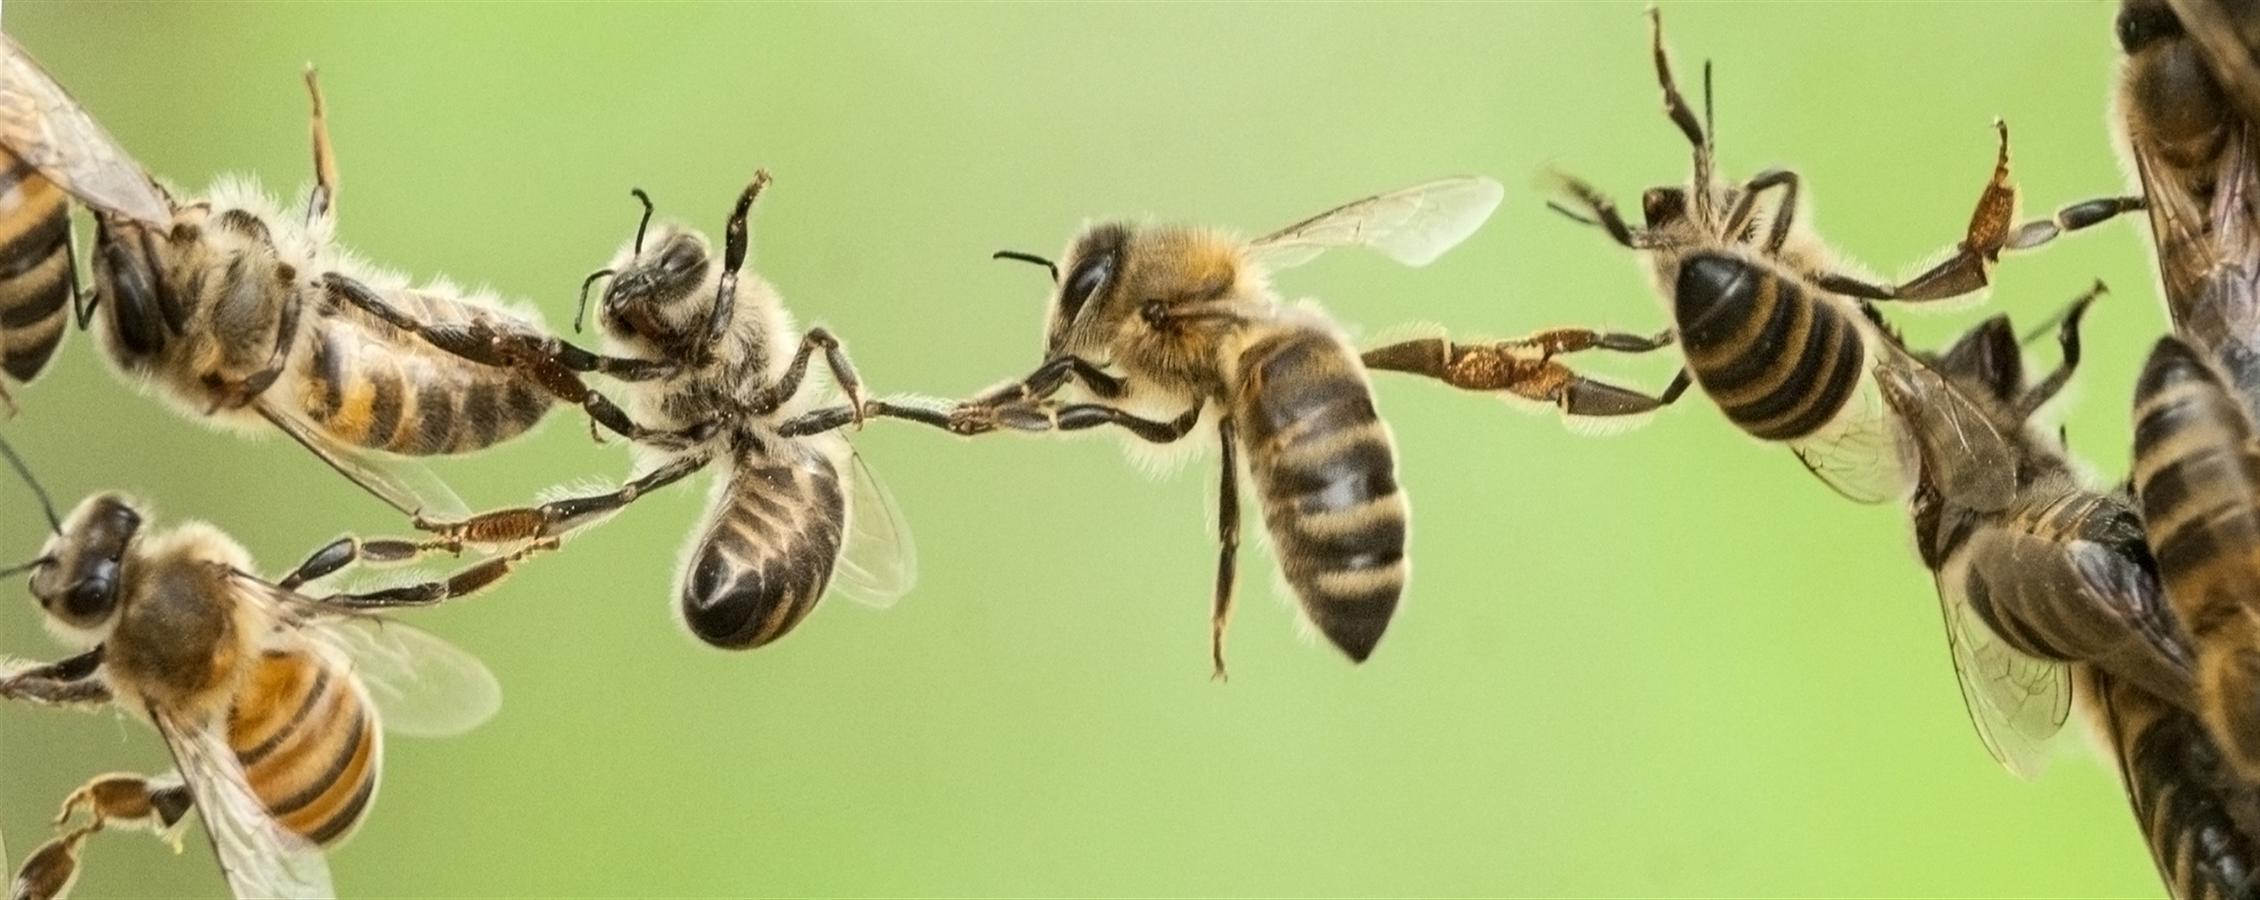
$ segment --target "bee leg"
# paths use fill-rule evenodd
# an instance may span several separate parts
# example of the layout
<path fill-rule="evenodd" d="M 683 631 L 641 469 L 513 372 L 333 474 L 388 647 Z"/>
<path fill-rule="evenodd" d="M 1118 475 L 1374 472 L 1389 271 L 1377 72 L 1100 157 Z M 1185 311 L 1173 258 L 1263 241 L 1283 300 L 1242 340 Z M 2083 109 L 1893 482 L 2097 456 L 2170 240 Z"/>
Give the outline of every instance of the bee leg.
<path fill-rule="evenodd" d="M 1768 255 L 1778 253 L 1787 240 L 1797 214 L 1801 180 L 1796 172 L 1784 169 L 1768 169 L 1755 176 L 1743 185 L 1736 203 L 1724 221 L 1723 233 L 1730 236 L 1740 235 L 1754 215 L 1759 196 L 1769 190 L 1780 189 L 1781 195 L 1769 224 L 1768 238 L 1762 246 Z"/>
<path fill-rule="evenodd" d="M 304 81 L 309 93 L 311 105 L 310 128 L 316 184 L 308 199 L 307 219 L 309 226 L 322 219 L 334 219 L 339 185 L 338 167 L 327 127 L 326 109 L 315 68 L 310 64 L 304 69 Z"/>
<path fill-rule="evenodd" d="M 1220 681 L 1227 680 L 1224 646 L 1226 629 L 1233 603 L 1236 580 L 1236 557 L 1239 544 L 1240 503 L 1238 498 L 1236 428 L 1230 416 L 1222 416 L 1218 424 L 1222 466 L 1219 491 L 1218 523 L 1219 554 L 1212 614 L 1212 679 Z"/>
<path fill-rule="evenodd" d="M 891 418 L 914 422 L 946 430 L 951 429 L 951 418 L 947 412 L 916 406 L 898 404 L 883 400 L 868 400 L 863 405 L 864 418 Z"/>
<path fill-rule="evenodd" d="M 144 776 L 131 773 L 110 773 L 95 777 L 76 789 L 66 798 L 52 823 L 57 827 L 65 826 L 80 810 L 90 811 L 96 826 L 116 821 L 144 825 L 159 833 L 167 831 L 182 820 L 192 804 L 192 797 L 183 785 L 160 787 Z"/>
<path fill-rule="evenodd" d="M 95 706 L 112 702 L 113 694 L 99 674 L 104 650 L 98 647 L 69 658 L 28 668 L 0 677 L 0 699 L 23 700 L 44 705 L 63 706 Z"/>
<path fill-rule="evenodd" d="M 414 521 L 417 528 L 460 543 L 492 546 L 559 537 L 620 510 L 644 495 L 687 477 L 707 465 L 712 459 L 707 453 L 679 457 L 609 493 L 555 500 L 532 507 L 509 508 L 476 515 L 456 523 L 418 518 Z"/>
<path fill-rule="evenodd" d="M 820 348 L 825 354 L 828 367 L 847 400 L 857 426 L 861 427 L 864 407 L 860 379 L 837 339 L 823 327 L 813 327 L 803 337 L 785 371 L 753 403 L 754 415 L 767 415 L 773 413 L 797 393 L 804 379 L 811 357 Z"/>
<path fill-rule="evenodd" d="M 748 219 L 751 205 L 772 178 L 766 170 L 757 170 L 753 179 L 741 193 L 726 224 L 725 232 L 724 269 L 719 281 L 715 304 L 708 321 L 706 338 L 696 347 L 693 368 L 704 368 L 714 361 L 713 351 L 727 333 L 735 311 L 735 289 L 749 248 Z"/>
<path fill-rule="evenodd" d="M 1570 373 L 1548 399 L 1566 416 L 1581 417 L 1610 417 L 1644 414 L 1676 402 L 1691 384 L 1690 374 L 1682 368 L 1659 396 L 1654 396 Z"/>
<path fill-rule="evenodd" d="M 65 236 L 68 272 L 74 318 L 78 327 L 83 331 L 88 329 L 98 304 L 99 295 L 93 291 L 84 287 L 82 271 L 79 264 L 79 249 L 75 233 L 75 226 L 66 226 Z"/>
<path fill-rule="evenodd" d="M 86 839 L 102 829 L 102 823 L 98 820 L 52 839 L 35 849 L 26 857 L 14 876 L 11 897 L 27 900 L 48 900 L 69 896 L 79 872 L 79 852 Z"/>
<path fill-rule="evenodd" d="M 1591 212 L 1590 216 L 1576 212 L 1554 201 L 1547 202 L 1548 209 L 1582 224 L 1600 227 L 1616 242 L 1625 248 L 1642 249 L 1647 246 L 1646 231 L 1632 227 L 1623 219 L 1614 202 L 1595 188 L 1579 179 L 1564 177 L 1562 186 Z"/>
<path fill-rule="evenodd" d="M 276 583 L 285 590 L 295 590 L 305 583 L 325 577 L 355 563 L 394 563 L 408 561 L 433 551 L 460 552 L 461 543 L 443 538 L 419 542 L 396 539 L 362 539 L 347 534 L 318 549 L 297 567 Z"/>
<path fill-rule="evenodd" d="M 1204 404 L 1196 402 L 1189 410 L 1173 420 L 1165 421 L 1146 419 L 1115 407 L 1092 403 L 1032 407 L 1033 416 L 1008 416 L 1007 424 L 1019 430 L 1038 431 L 1051 430 L 1074 431 L 1111 425 L 1123 428 L 1142 439 L 1154 443 L 1171 443 L 1184 437 L 1197 425 Z"/>
<path fill-rule="evenodd" d="M 1104 399 L 1117 399 L 1128 391 L 1125 380 L 1108 374 L 1095 364 L 1078 356 L 1062 355 L 1047 360 L 1028 376 L 958 404 L 948 415 L 943 427 L 963 437 L 985 433 L 1006 427 L 1002 419 L 1008 409 L 1023 414 L 1032 410 L 1071 381 L 1079 382 L 1095 396 Z M 932 418 L 923 416 L 903 416 L 912 420 L 932 424 Z"/>
<path fill-rule="evenodd" d="M 2106 290 L 2100 281 L 2095 286 L 2074 301 L 2064 315 L 2058 330 L 2059 340 L 2062 356 L 2058 367 L 2041 381 L 2030 388 L 2017 401 L 2018 420 L 2028 419 L 2042 406 L 2051 400 L 2068 382 L 2081 362 L 2081 341 L 2079 329 L 2088 307 Z"/>
<path fill-rule="evenodd" d="M 562 541 L 556 536 L 536 537 L 524 546 L 510 553 L 487 559 L 458 571 L 444 579 L 428 581 L 365 592 L 338 593 L 319 598 L 319 603 L 359 610 L 430 606 L 470 596 L 486 589 L 506 578 L 517 565 L 533 555 L 558 548 Z"/>
<path fill-rule="evenodd" d="M 20 412 L 20 408 L 4 385 L 0 385 L 0 406 L 5 406 L 6 416 L 12 418 Z"/>
<path fill-rule="evenodd" d="M 2145 200 L 2138 195 L 2092 199 L 2068 205 L 2058 210 L 2052 217 L 2027 223 L 2013 230 L 2005 243 L 2006 249 L 2023 250 L 2039 246 L 2065 234 L 2106 222 L 2122 214 L 2147 208 Z"/>

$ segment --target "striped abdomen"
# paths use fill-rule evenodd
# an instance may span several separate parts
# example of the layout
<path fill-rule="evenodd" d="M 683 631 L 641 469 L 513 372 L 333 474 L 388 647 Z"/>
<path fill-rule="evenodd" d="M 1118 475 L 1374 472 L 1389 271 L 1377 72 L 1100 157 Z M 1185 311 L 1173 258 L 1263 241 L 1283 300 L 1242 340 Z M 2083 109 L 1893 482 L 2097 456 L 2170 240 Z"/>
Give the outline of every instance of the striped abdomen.
<path fill-rule="evenodd" d="M 415 456 L 468 453 L 492 446 L 529 430 L 550 410 L 554 398 L 531 381 L 506 370 L 474 363 L 427 346 L 416 337 L 348 313 L 309 310 L 302 355 L 295 369 L 300 379 L 298 398 L 309 418 L 344 444 Z M 388 299 L 403 297 L 407 292 L 394 292 Z"/>
<path fill-rule="evenodd" d="M 57 350 L 68 321 L 70 290 L 69 207 L 66 193 L 19 160 L 0 151 L 0 159 L 12 164 L 0 177 L 0 373 L 18 382 L 27 382 L 37 376 Z"/>
<path fill-rule="evenodd" d="M 1364 661 L 1381 638 L 1400 599 L 1409 571 L 1405 550 L 1409 511 L 1397 482 L 1392 436 L 1377 414 L 1364 371 L 1353 351 L 1332 335 L 1313 329 L 1289 328 L 1255 339 L 1240 355 L 1230 409 L 1286 580 L 1319 630 L 1353 660 Z"/>
<path fill-rule="evenodd" d="M 679 605 L 686 622 L 698 638 L 721 648 L 748 649 L 769 643 L 791 630 L 811 611 L 821 597 L 843 547 L 846 505 L 841 476 L 830 460 L 798 445 L 772 442 L 772 452 L 749 448 L 740 452 L 688 564 L 679 593 Z"/>
<path fill-rule="evenodd" d="M 1835 304 L 1796 281 L 1738 257 L 1701 253 L 1686 258 L 1679 271 L 1673 298 L 1680 342 L 1694 378 L 1734 424 L 1763 441 L 1789 441 L 1812 435 L 1837 416 L 1865 377 L 1865 351 L 1859 326 Z"/>
<path fill-rule="evenodd" d="M 2252 827 L 2260 811 L 2260 795 L 2253 783 L 2236 776 L 2196 717 L 2090 667 L 2084 667 L 2098 725 L 2115 756 L 2132 813 L 2171 895 L 2182 900 L 2221 900 L 2246 896 L 2252 887 L 2260 852 Z"/>
<path fill-rule="evenodd" d="M 245 772 L 249 786 L 277 823 L 320 847 L 343 839 L 365 815 L 376 790 L 382 752 L 378 718 L 350 674 L 306 649 L 266 650 L 235 695 L 228 722 L 227 741 Z"/>
<path fill-rule="evenodd" d="M 2260 603 L 2260 479 L 2260 453 L 2255 452 L 2253 425 L 2217 375 L 2178 339 L 2165 338 L 2156 346 L 2137 384 L 2133 483 L 2168 597 L 2198 652 L 2198 709 L 2228 758 L 2249 776 L 2260 777 L 2260 621 L 2252 604 Z"/>

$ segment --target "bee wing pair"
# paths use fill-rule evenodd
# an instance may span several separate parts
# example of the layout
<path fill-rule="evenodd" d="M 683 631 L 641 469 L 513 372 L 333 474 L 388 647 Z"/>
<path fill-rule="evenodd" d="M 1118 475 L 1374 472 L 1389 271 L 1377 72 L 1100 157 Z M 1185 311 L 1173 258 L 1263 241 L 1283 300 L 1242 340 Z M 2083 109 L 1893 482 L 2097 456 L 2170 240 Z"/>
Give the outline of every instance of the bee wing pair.
<path fill-rule="evenodd" d="M 284 647 L 307 641 L 340 664 L 376 708 L 378 720 L 390 731 L 417 736 L 445 736 L 466 732 L 493 717 L 500 705 L 500 684 L 478 659 L 424 631 L 372 616 L 346 613 L 251 575 L 236 572 L 235 583 L 244 601 L 276 607 L 280 624 L 270 641 Z M 226 721 L 191 721 L 163 710 L 151 710 L 151 717 L 193 798 L 212 848 L 235 897 L 329 897 L 335 894 L 322 849 L 278 823 L 255 793 L 227 738 Z"/>
<path fill-rule="evenodd" d="M 835 567 L 833 587 L 854 600 L 879 608 L 887 608 L 913 588 L 916 580 L 916 552 L 911 532 L 890 492 L 859 454 L 851 454 L 845 475 L 852 483 L 843 552 Z"/>
<path fill-rule="evenodd" d="M 1992 630 L 1972 607 L 1966 585 L 1939 576 L 1936 583 L 1954 671 L 1967 714 L 1989 754 L 2020 779 L 2033 779 L 2044 769 L 2050 752 L 2049 743 L 2067 720 L 2072 699 L 2071 671 L 2068 663 L 2034 657 L 2009 645 Z M 2058 553 L 2060 549 L 2052 545 L 2032 549 L 2042 553 Z M 2017 540 L 2010 535 L 1994 534 L 1995 539 Z"/>
<path fill-rule="evenodd" d="M 1927 364 L 1906 352 L 1889 334 L 1875 344 L 1879 356 L 1872 370 L 1872 384 L 1881 401 L 1861 390 L 1835 422 L 1810 437 L 1791 442 L 1791 449 L 1808 470 L 1846 498 L 1869 505 L 1902 497 L 1920 471 L 1925 470 L 1951 502 L 1974 510 L 1995 510 L 2010 504 L 2016 485 L 2016 453 L 1982 408 Z"/>
<path fill-rule="evenodd" d="M 1370 248 L 1397 262 L 1414 267 L 1425 266 L 1466 239 L 1487 220 L 1503 199 L 1504 189 L 1496 180 L 1479 177 L 1458 177 L 1429 182 L 1347 203 L 1250 242 L 1251 258 L 1269 271 L 1303 265 L 1330 248 L 1359 246 Z"/>

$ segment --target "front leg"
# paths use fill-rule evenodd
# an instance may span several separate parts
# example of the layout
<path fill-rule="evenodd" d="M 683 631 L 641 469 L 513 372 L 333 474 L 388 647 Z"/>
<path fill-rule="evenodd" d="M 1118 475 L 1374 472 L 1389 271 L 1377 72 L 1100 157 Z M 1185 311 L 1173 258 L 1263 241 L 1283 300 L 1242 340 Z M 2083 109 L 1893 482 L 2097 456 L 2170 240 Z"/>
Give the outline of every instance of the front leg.
<path fill-rule="evenodd" d="M 416 519 L 415 527 L 461 544 L 494 545 L 559 538 L 578 528 L 609 516 L 651 492 L 685 478 L 707 465 L 713 457 L 704 454 L 679 457 L 613 491 L 589 496 L 560 499 L 535 506 L 504 509 L 478 515 L 456 522 Z"/>
<path fill-rule="evenodd" d="M 1197 425 L 1205 405 L 1197 400 L 1187 411 L 1168 421 L 1144 418 L 1114 406 L 1096 403 L 1055 404 L 1050 402 L 1014 404 L 994 408 L 995 416 L 988 428 L 1001 427 L 1030 432 L 1061 431 L 1076 431 L 1105 426 L 1120 427 L 1150 443 L 1171 443 L 1184 437 Z M 957 420 L 953 417 L 953 431 Z"/>
<path fill-rule="evenodd" d="M 1417 339 L 1365 351 L 1360 360 L 1370 369 L 1405 372 L 1438 380 L 1462 390 L 1504 392 L 1529 400 L 1555 405 L 1565 416 L 1606 417 L 1644 414 L 1677 401 L 1691 383 L 1686 371 L 1681 371 L 1660 395 L 1651 395 L 1584 376 L 1553 357 L 1595 349 L 1641 354 L 1669 346 L 1675 338 L 1671 331 L 1648 336 L 1575 329 L 1552 329 L 1519 339 L 1478 344 L 1460 344 L 1443 337 Z"/>
<path fill-rule="evenodd" d="M 0 678 L 0 699 L 23 700 L 44 705 L 78 707 L 89 707 L 107 704 L 115 698 L 100 673 L 104 649 L 98 647 L 72 657 L 22 670 Z"/>
<path fill-rule="evenodd" d="M 1128 391 L 1126 380 L 1109 375 L 1094 363 L 1075 355 L 1062 355 L 1047 360 L 1026 377 L 960 403 L 951 411 L 942 427 L 962 436 L 981 434 L 1007 426 L 1003 420 L 1007 415 L 1021 416 L 1038 407 L 1071 381 L 1080 383 L 1099 399 L 1118 399 Z M 907 417 L 918 421 L 935 424 L 925 417 Z"/>
<path fill-rule="evenodd" d="M 813 327 L 803 337 L 784 373 L 755 399 L 752 405 L 754 415 L 765 416 L 775 412 L 797 393 L 804 379 L 811 358 L 819 349 L 825 353 L 827 366 L 844 395 L 857 427 L 861 427 L 866 406 L 862 393 L 860 378 L 837 339 L 825 328 Z"/>
<path fill-rule="evenodd" d="M 290 351 L 296 342 L 304 299 L 294 284 L 284 291 L 273 347 L 264 366 L 241 379 L 227 379 L 208 375 L 205 380 L 212 397 L 205 414 L 210 415 L 224 409 L 242 409 L 255 400 L 277 381 L 287 365 Z"/>

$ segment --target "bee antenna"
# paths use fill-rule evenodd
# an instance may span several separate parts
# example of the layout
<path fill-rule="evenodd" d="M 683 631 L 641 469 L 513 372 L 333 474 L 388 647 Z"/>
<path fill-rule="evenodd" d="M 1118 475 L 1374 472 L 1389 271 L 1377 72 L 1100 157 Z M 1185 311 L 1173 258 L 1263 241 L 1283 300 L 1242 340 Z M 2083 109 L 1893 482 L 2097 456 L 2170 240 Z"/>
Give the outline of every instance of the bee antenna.
<path fill-rule="evenodd" d="M 45 490 L 35 479 L 28 467 L 9 444 L 4 439 L 0 439 L 0 454 L 4 454 L 15 470 L 36 495 L 53 532 L 60 536 L 60 521 L 51 499 Z"/>
<path fill-rule="evenodd" d="M 1547 208 L 1579 224 L 1591 227 L 1596 227 L 1600 224 L 1597 220 L 1581 214 L 1566 207 L 1555 201 L 1548 201 L 1546 204 Z"/>
<path fill-rule="evenodd" d="M 642 204 L 643 210 L 638 226 L 634 243 L 634 253 L 641 254 L 648 224 L 653 216 L 655 207 L 647 193 L 640 188 L 631 188 L 631 195 Z"/>
<path fill-rule="evenodd" d="M 1059 272 L 1055 263 L 1048 259 L 1038 255 L 1016 251 L 1000 250 L 991 255 L 993 260 L 1011 260 L 1040 265 L 1046 268 L 1055 284 L 1059 281 Z"/>
<path fill-rule="evenodd" d="M 51 556 L 43 556 L 21 564 L 0 570 L 0 577 L 9 577 L 52 564 L 57 561 Z"/>
<path fill-rule="evenodd" d="M 1703 76 L 1705 128 L 1704 138 L 1707 149 L 1715 151 L 1715 136 L 1716 132 L 1713 96 L 1712 61 L 1706 58 L 1704 65 Z"/>
<path fill-rule="evenodd" d="M 573 330 L 577 334 L 582 332 L 586 309 L 589 301 L 589 294 L 594 282 L 601 278 L 612 276 L 618 273 L 614 269 L 606 268 L 592 273 L 585 279 L 581 288 L 575 316 L 573 320 Z"/>

